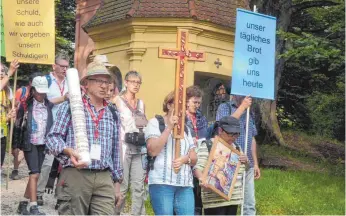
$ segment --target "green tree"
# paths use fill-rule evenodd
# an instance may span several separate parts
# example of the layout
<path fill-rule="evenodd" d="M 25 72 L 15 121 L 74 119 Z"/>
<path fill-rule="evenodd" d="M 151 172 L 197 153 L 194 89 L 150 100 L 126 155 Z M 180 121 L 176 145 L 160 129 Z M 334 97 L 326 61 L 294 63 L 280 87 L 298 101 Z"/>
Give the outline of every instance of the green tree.
<path fill-rule="evenodd" d="M 344 0 L 340 0 L 338 5 L 327 7 L 323 7 L 311 8 L 296 15 L 292 22 L 289 32 L 282 34 L 288 44 L 286 52 L 282 55 L 286 60 L 284 71 L 281 81 L 281 87 L 279 91 L 278 106 L 284 111 L 279 114 L 279 120 L 289 120 L 292 126 L 312 132 L 339 139 L 344 140 L 345 117 L 344 100 L 345 75 L 344 48 L 345 44 L 344 39 L 345 23 L 344 10 L 345 12 Z"/>
<path fill-rule="evenodd" d="M 277 17 L 277 25 L 278 35 L 276 43 L 276 54 L 278 58 L 276 62 L 275 85 L 275 101 L 261 100 L 259 101 L 260 113 L 262 125 L 266 132 L 280 145 L 285 145 L 285 143 L 280 130 L 280 127 L 277 115 L 286 112 L 285 107 L 281 106 L 277 107 L 278 102 L 283 102 L 283 98 L 287 98 L 292 94 L 299 93 L 296 94 L 297 100 L 308 96 L 308 94 L 298 94 L 302 92 L 301 86 L 304 82 L 309 82 L 309 77 L 304 75 L 304 71 L 311 71 L 317 68 L 321 68 L 324 66 L 319 64 L 317 59 L 322 58 L 318 54 L 314 55 L 310 55 L 316 50 L 313 47 L 320 47 L 321 39 L 317 44 L 314 38 L 309 38 L 311 43 L 316 43 L 312 47 L 304 45 L 298 49 L 295 39 L 290 40 L 289 37 L 293 37 L 298 28 L 296 26 L 305 23 L 313 24 L 306 20 L 302 20 L 302 16 L 311 13 L 316 8 L 325 10 L 340 5 L 343 1 L 339 0 L 333 1 L 318 1 L 296 0 L 280 0 L 276 1 L 272 0 L 252 0 L 250 6 L 256 5 L 259 9 L 259 12 Z M 303 110 L 302 112 L 297 105 L 292 113 L 299 115 L 305 115 Z M 292 71 L 288 71 L 287 65 L 294 66 L 300 69 L 298 73 Z M 291 91 L 287 88 L 283 89 L 283 91 L 279 91 L 285 84 L 290 87 L 298 89 L 295 91 Z M 332 55 L 335 56 L 338 52 L 327 50 L 329 49 L 327 45 L 323 48 Z M 291 79 L 284 80 L 283 78 L 287 73 L 294 74 Z M 306 32 L 301 32 L 301 36 L 304 37 L 313 34 Z M 317 13 L 309 16 L 311 18 L 316 17 L 315 20 L 322 13 Z M 312 64 L 307 64 L 301 60 L 306 57 L 308 57 L 307 61 Z M 292 81 L 295 79 L 299 81 L 296 86 Z M 327 23 L 324 25 L 329 27 L 332 25 Z M 328 14 L 328 11 L 323 11 L 324 14 Z M 302 52 L 305 54 L 298 57 Z M 292 60 L 294 59 L 299 59 L 296 61 Z M 311 62 L 313 58 L 315 62 Z M 286 92 L 286 96 L 282 95 Z M 302 69 L 299 68 L 301 64 Z M 285 83 L 282 81 L 289 81 Z"/>

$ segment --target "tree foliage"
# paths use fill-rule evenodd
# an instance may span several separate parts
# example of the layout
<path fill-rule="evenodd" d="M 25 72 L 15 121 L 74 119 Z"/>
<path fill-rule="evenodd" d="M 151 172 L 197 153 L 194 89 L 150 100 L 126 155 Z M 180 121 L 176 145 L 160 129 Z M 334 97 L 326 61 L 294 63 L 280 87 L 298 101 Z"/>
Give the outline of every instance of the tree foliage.
<path fill-rule="evenodd" d="M 309 8 L 309 9 L 295 13 L 288 32 L 280 32 L 281 36 L 287 41 L 286 46 L 286 51 L 280 56 L 287 59 L 286 61 L 281 81 L 278 100 L 280 125 L 298 128 L 342 140 L 344 139 L 345 120 L 344 98 L 345 78 L 345 64 L 344 41 L 345 23 L 344 10 L 345 12 L 344 0 L 333 2 L 338 4 L 331 6 Z M 307 1 L 297 1 L 297 3 L 303 3 Z"/>
<path fill-rule="evenodd" d="M 331 95 L 344 95 L 343 88 L 336 88 L 335 85 L 344 86 L 344 0 L 335 0 L 333 1 L 323 0 L 253 0 L 249 2 L 251 6 L 256 4 L 259 9 L 259 12 L 277 17 L 277 29 L 276 54 L 278 58 L 276 62 L 275 85 L 275 89 L 276 101 L 271 101 L 265 100 L 259 101 L 262 126 L 267 135 L 272 138 L 280 144 L 285 145 L 279 126 L 290 126 L 296 129 L 304 129 L 314 132 L 322 131 L 316 129 L 317 125 L 313 126 L 316 120 L 311 113 L 315 112 L 309 107 L 317 101 L 314 97 L 322 99 L 322 95 L 326 96 Z M 337 110 L 344 114 L 344 105 Z M 328 101 L 319 101 L 321 104 Z"/>

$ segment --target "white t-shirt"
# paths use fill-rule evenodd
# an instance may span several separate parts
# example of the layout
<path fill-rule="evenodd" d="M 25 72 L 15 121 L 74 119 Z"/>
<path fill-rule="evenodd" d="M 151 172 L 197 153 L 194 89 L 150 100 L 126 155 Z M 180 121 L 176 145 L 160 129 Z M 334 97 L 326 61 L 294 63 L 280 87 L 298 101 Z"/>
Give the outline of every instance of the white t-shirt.
<path fill-rule="evenodd" d="M 174 160 L 175 150 L 174 145 L 175 141 L 173 137 L 173 132 L 170 133 L 167 143 L 156 158 L 154 164 L 154 169 L 149 171 L 149 175 L 148 184 L 161 184 L 174 186 L 193 187 L 193 178 L 192 171 L 191 167 L 187 164 L 182 165 L 179 172 L 176 174 L 173 169 L 172 162 Z M 161 134 L 159 127 L 159 123 L 157 119 L 153 117 L 149 122 L 146 128 L 145 133 L 145 139 L 147 140 L 150 138 L 158 138 Z M 181 146 L 181 155 L 187 155 L 190 149 L 196 148 L 195 147 L 190 131 L 188 135 L 185 132 L 184 139 L 180 140 Z"/>
<path fill-rule="evenodd" d="M 55 98 L 60 97 L 64 95 L 68 92 L 68 88 L 67 79 L 65 78 L 63 82 L 59 85 L 57 80 L 53 75 L 51 72 L 49 75 L 51 79 L 51 84 L 49 88 L 49 92 L 47 94 L 47 98 L 50 100 Z M 56 118 L 56 114 L 59 107 L 62 103 L 58 104 L 57 104 L 52 108 L 53 122 Z"/>

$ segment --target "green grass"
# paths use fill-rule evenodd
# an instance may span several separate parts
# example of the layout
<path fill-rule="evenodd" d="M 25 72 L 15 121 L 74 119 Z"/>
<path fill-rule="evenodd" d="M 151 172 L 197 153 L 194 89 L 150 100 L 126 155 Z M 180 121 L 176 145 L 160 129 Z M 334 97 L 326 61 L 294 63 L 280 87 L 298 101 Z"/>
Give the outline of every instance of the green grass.
<path fill-rule="evenodd" d="M 130 189 L 128 193 L 127 193 L 125 206 L 124 208 L 124 212 L 129 214 L 130 212 L 131 214 L 131 202 L 132 204 L 131 198 L 131 194 Z M 153 211 L 150 201 L 150 197 L 148 193 L 147 196 L 147 200 L 145 201 L 145 205 L 146 215 L 154 215 L 154 211 Z"/>
<path fill-rule="evenodd" d="M 302 215 L 306 214 L 311 215 L 315 214 L 322 215 L 345 215 L 345 182 L 343 177 L 332 176 L 319 173 L 275 170 L 271 169 L 262 170 L 262 176 L 260 180 L 256 181 L 256 201 L 258 214 L 265 215 L 269 214 L 272 215 L 293 215 Z"/>
<path fill-rule="evenodd" d="M 285 171 L 270 169 L 262 169 L 260 180 L 255 181 L 256 193 L 256 206 L 258 215 L 345 215 L 345 182 L 343 177 L 335 176 L 331 176 L 326 174 L 313 172 L 291 171 Z M 145 204 L 147 215 L 154 215 L 150 202 L 149 196 Z M 130 193 L 127 194 L 125 212 L 130 212 L 131 200 Z M 240 214 L 240 207 L 238 210 L 238 214 Z"/>
<path fill-rule="evenodd" d="M 312 157 L 310 153 L 315 145 L 328 142 L 341 146 L 345 146 L 342 143 L 332 140 L 317 136 L 310 136 L 300 132 L 286 131 L 284 134 L 286 141 L 290 144 L 294 145 L 294 148 L 281 147 L 276 145 L 263 145 L 259 146 L 262 156 L 272 156 L 287 159 L 296 163 L 287 170 L 269 169 L 261 169 L 261 179 L 255 181 L 256 193 L 256 202 L 257 214 L 262 215 L 345 215 L 345 169 L 344 158 L 339 162 L 332 162 L 327 158 Z M 147 215 L 154 215 L 150 202 L 149 195 L 145 203 Z M 129 213 L 131 204 L 130 194 L 128 194 L 125 212 Z M 238 214 L 240 214 L 240 208 L 238 208 Z M 302 165 L 297 168 L 296 164 Z"/>

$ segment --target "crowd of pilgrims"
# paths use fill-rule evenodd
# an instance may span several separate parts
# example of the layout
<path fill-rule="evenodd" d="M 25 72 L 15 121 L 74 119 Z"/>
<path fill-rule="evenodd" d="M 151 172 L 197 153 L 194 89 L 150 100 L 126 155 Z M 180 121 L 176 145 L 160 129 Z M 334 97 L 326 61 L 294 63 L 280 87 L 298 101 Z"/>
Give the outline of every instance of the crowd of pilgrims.
<path fill-rule="evenodd" d="M 130 71 L 125 75 L 123 83 L 119 75 L 112 72 L 106 56 L 102 55 L 96 56 L 92 62 L 88 64 L 86 73 L 80 80 L 86 123 L 87 136 L 92 160 L 90 164 L 83 163 L 76 148 L 76 140 L 72 122 L 66 73 L 69 67 L 69 59 L 62 54 L 58 54 L 49 74 L 45 75 L 39 72 L 34 72 L 29 75 L 29 83 L 13 92 L 9 86 L 9 80 L 17 71 L 20 62 L 13 60 L 8 67 L 1 62 L 1 167 L 3 166 L 7 144 L 10 135 L 9 124 L 14 119 L 14 126 L 12 146 L 13 163 L 14 167 L 10 176 L 12 180 L 19 180 L 18 170 L 23 153 L 29 172 L 29 178 L 23 198 L 18 204 L 17 214 L 26 215 L 46 215 L 38 206 L 44 206 L 44 193 L 54 193 L 57 201 L 55 208 L 60 215 L 120 215 L 124 209 L 127 192 L 131 188 L 131 208 L 129 213 L 135 215 L 146 215 L 145 202 L 148 196 L 155 215 L 236 215 L 239 206 L 243 204 L 245 215 L 256 215 L 255 205 L 254 180 L 260 178 L 260 170 L 258 166 L 255 137 L 257 133 L 253 117 L 250 115 L 247 153 L 245 149 L 246 109 L 251 106 L 252 97 L 232 96 L 232 100 L 220 104 L 217 110 L 215 122 L 210 126 L 201 111 L 203 92 L 198 86 L 189 86 L 186 91 L 186 112 L 184 138 L 180 139 L 180 157 L 175 159 L 174 148 L 176 140 L 173 135 L 173 130 L 179 119 L 174 114 L 174 91 L 170 92 L 162 102 L 162 115 L 157 115 L 148 121 L 145 114 L 145 102 L 137 97 L 144 79 L 137 71 Z M 203 171 L 207 164 L 211 148 L 216 135 L 225 142 L 239 151 L 240 170 L 237 176 L 231 199 L 227 200 L 213 191 L 203 177 Z M 214 177 L 220 190 L 231 180 L 218 175 L 231 161 L 220 152 L 220 158 L 226 158 L 218 166 Z M 243 173 L 246 169 L 245 184 L 243 187 Z M 10 104 L 14 97 L 15 105 Z"/>

